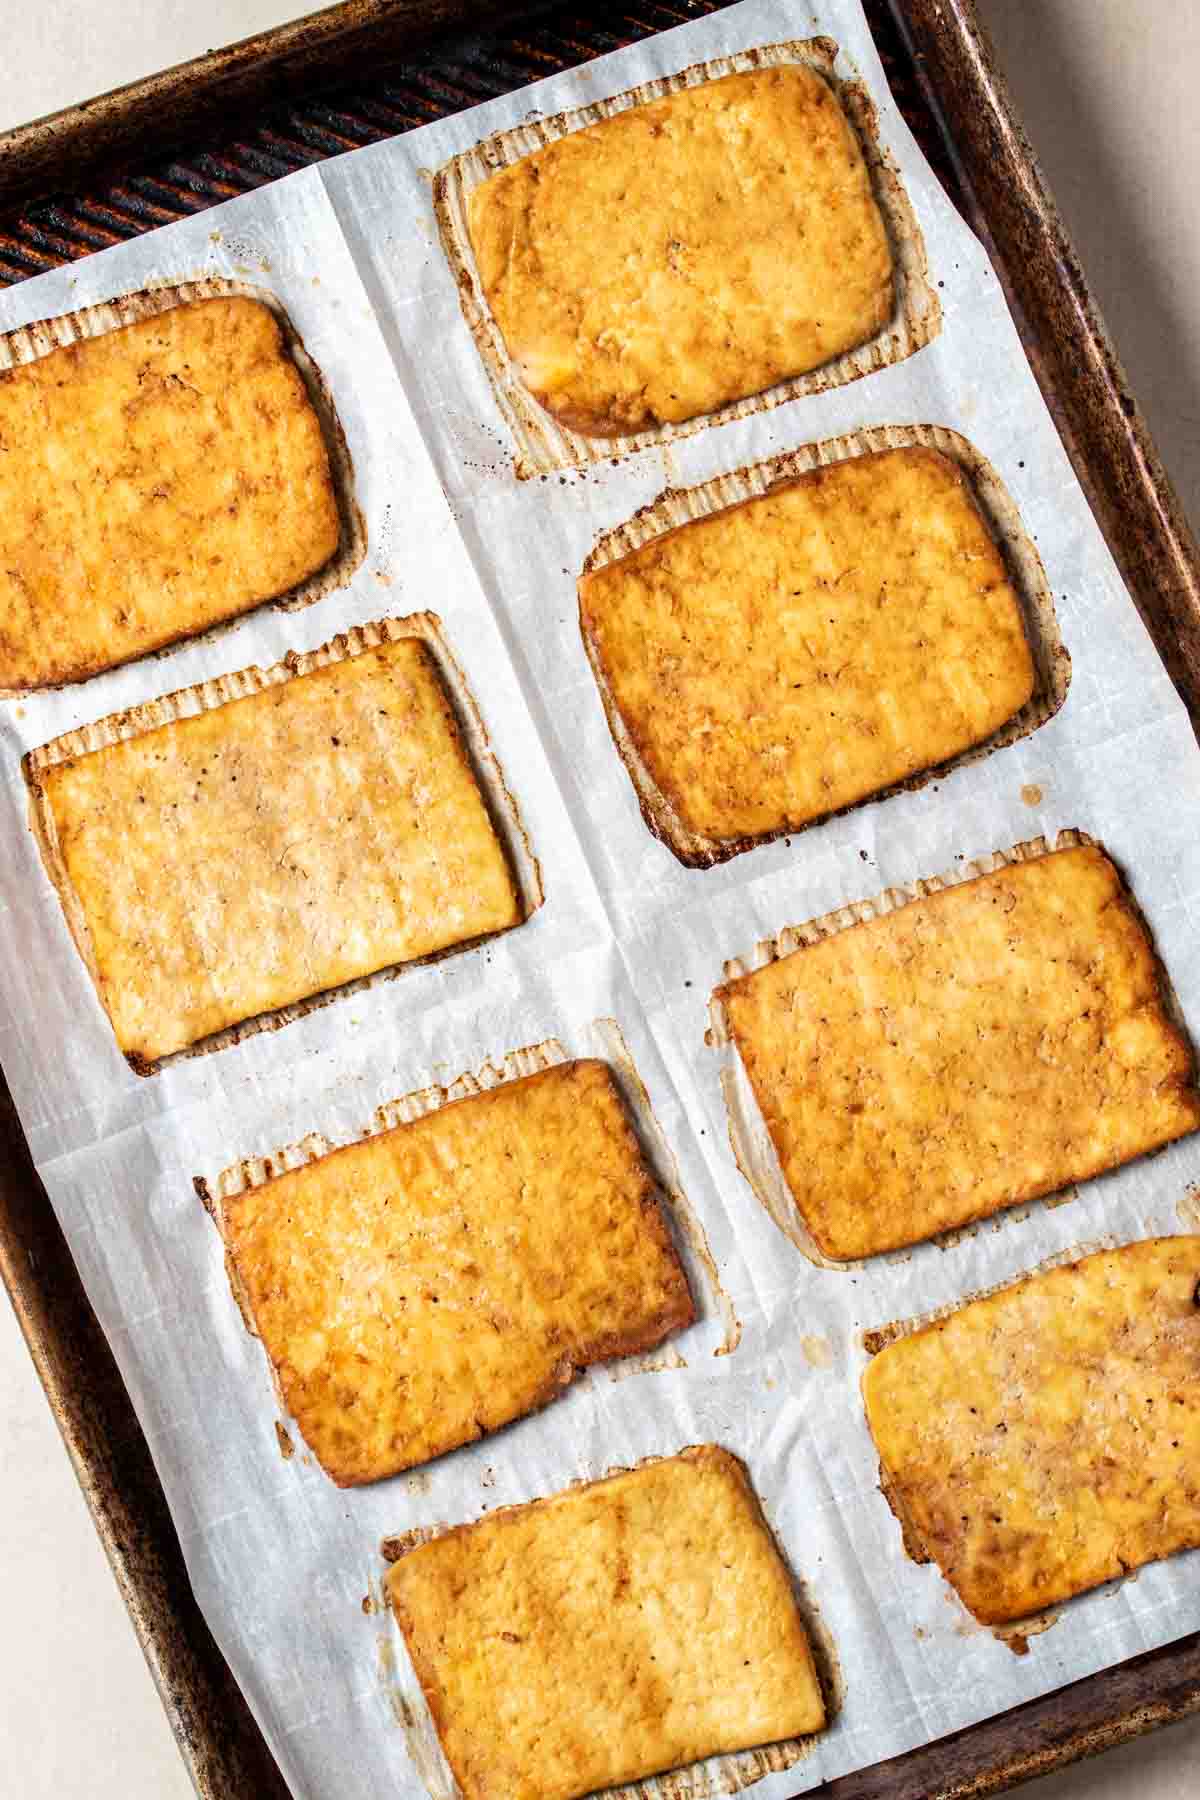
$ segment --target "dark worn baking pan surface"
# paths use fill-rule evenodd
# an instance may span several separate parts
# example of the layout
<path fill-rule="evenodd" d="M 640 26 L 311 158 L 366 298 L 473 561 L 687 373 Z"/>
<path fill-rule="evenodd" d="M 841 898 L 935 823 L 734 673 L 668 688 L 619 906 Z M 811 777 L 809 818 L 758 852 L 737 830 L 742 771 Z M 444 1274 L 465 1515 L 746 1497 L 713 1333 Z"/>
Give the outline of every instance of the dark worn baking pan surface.
<path fill-rule="evenodd" d="M 0 284 L 10 284 L 217 203 L 326 157 L 404 131 L 718 8 L 720 0 L 472 6 L 465 0 L 349 0 L 346 4 L 0 138 Z M 1196 726 L 1200 724 L 1200 559 L 976 20 L 972 0 L 865 0 L 868 17 L 898 104 L 951 198 L 987 245 L 1015 313 L 1028 355 L 1107 540 Z M 193 1779 L 204 1800 L 273 1800 L 287 1789 L 193 1598 L 165 1501 L 128 1396 L 87 1301 L 0 1077 L 0 1267 Z M 830 1800 L 974 1800 L 1200 1709 L 1200 1632 L 941 1741 L 823 1787 Z"/>

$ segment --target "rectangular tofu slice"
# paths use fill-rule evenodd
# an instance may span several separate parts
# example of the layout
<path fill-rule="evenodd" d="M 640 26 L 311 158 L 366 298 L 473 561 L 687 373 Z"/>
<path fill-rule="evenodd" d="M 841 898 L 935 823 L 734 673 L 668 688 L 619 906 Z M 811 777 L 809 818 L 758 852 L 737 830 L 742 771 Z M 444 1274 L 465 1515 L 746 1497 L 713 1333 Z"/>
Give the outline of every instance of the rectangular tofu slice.
<path fill-rule="evenodd" d="M 36 802 L 49 812 L 56 841 L 49 863 L 121 1048 L 138 1069 L 224 1029 L 374 972 L 516 925 L 523 915 L 512 877 L 431 653 L 417 637 L 407 637 L 51 767 L 33 777 Z"/>
<path fill-rule="evenodd" d="M 913 1243 L 1119 1165 L 1200 1126 L 1191 1047 L 1167 1016 L 1152 948 L 1115 867 L 1099 848 L 1069 848 L 1002 868 L 831 935 L 726 985 L 718 993 L 792 1195 L 818 1247 L 831 1258 L 854 1259 Z"/>
<path fill-rule="evenodd" d="M 795 64 L 729 75 L 635 106 L 539 149 L 486 179 L 467 199 L 467 228 L 484 295 L 516 369 L 536 400 L 567 428 L 602 438 L 696 417 L 815 368 L 876 335 L 894 314 L 892 251 L 859 144 L 832 88 L 813 68 Z"/>
<path fill-rule="evenodd" d="M 387 1592 L 464 1800 L 512 1794 L 527 1800 L 566 1800 L 707 1757 L 813 1732 L 825 1724 L 825 1710 L 808 1640 L 788 1577 L 740 1461 L 711 1444 L 460 1527 L 406 1553 L 387 1574 Z"/>
<path fill-rule="evenodd" d="M 27 690 L 82 679 L 229 619 L 287 591 L 328 562 L 339 546 L 339 515 L 321 426 L 272 311 L 250 298 L 223 296 L 178 305 L 137 323 L 56 349 L 39 360 L 0 372 L 0 689 Z"/>
<path fill-rule="evenodd" d="M 868 1364 L 862 1382 L 868 1420 L 897 1509 L 974 1616 L 988 1625 L 1016 1620 L 1176 1551 L 1200 1545 L 1200 1236 L 1183 1236 L 1130 1244 L 1027 1279 L 889 1345 Z"/>
<path fill-rule="evenodd" d="M 762 496 L 660 535 L 635 551 L 580 577 L 580 626 L 609 695 L 653 780 L 690 831 L 721 841 L 796 828 L 949 759 L 992 735 L 1030 700 L 1036 680 L 1018 598 L 963 472 L 937 450 L 914 446 L 858 455 L 804 474 Z"/>
<path fill-rule="evenodd" d="M 496 1429 L 554 1398 L 586 1365 L 651 1347 L 695 1317 L 689 1289 L 660 1210 L 658 1193 L 606 1064 L 585 1060 L 561 1065 L 462 1100 L 322 1158 L 221 1203 L 221 1225 L 240 1296 L 276 1371 L 284 1402 L 323 1467 L 341 1485 L 380 1480 Z"/>

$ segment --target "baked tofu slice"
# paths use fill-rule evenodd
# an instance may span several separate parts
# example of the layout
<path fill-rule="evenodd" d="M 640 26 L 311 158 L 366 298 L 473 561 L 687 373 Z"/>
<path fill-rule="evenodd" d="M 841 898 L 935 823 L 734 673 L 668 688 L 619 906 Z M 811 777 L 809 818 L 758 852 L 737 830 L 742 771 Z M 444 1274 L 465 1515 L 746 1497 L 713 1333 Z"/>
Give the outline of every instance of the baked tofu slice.
<path fill-rule="evenodd" d="M 52 351 L 41 359 L 0 373 L 0 689 L 20 691 L 81 679 L 218 624 L 290 589 L 328 562 L 339 546 L 339 518 L 321 426 L 271 310 L 247 297 L 219 297 L 187 303 L 120 329 Z"/>
<path fill-rule="evenodd" d="M 796 828 L 940 763 L 985 740 L 1027 703 L 1035 688 L 1035 673 L 1017 597 L 963 472 L 936 450 L 914 446 L 861 455 L 810 472 L 768 494 L 671 531 L 579 579 L 580 625 L 601 680 L 654 781 L 688 829 L 711 839 L 730 840 Z"/>
<path fill-rule="evenodd" d="M 1014 1621 L 1176 1551 L 1200 1545 L 1200 1236 L 1134 1243 L 1022 1281 L 890 1345 L 872 1360 L 863 1376 L 863 1393 L 887 1488 L 904 1523 L 974 1615 L 986 1625 Z"/>
<path fill-rule="evenodd" d="M 554 1398 L 588 1364 L 649 1348 L 694 1318 L 688 1286 L 660 1210 L 658 1195 L 609 1070 L 601 1061 L 571 1062 L 475 1095 L 323 1158 L 221 1203 L 220 1220 L 237 1288 L 275 1369 L 284 1402 L 321 1464 L 341 1486 L 381 1479 L 488 1433 Z"/>
<path fill-rule="evenodd" d="M 224 1029 L 369 974 L 514 926 L 523 916 L 508 861 L 490 819 L 434 661 L 421 640 L 405 638 L 48 768 L 33 777 L 36 810 L 53 823 L 43 835 L 49 867 L 121 1048 L 138 1070 Z"/>
<path fill-rule="evenodd" d="M 829 84 L 809 66 L 791 65 L 732 75 L 679 91 L 563 137 L 487 178 L 467 198 L 467 228 L 484 294 L 523 384 L 565 427 L 605 438 L 693 418 L 826 363 L 879 333 L 895 311 L 891 249 L 858 141 Z"/>
<path fill-rule="evenodd" d="M 719 989 L 731 1031 L 798 1208 L 821 1252 L 838 1259 L 856 1258 L 913 1243 L 1114 1167 L 1197 1128 L 1200 1122 L 1191 1048 L 1167 1016 L 1152 947 L 1116 870 L 1101 850 L 1089 846 L 1050 853 L 944 890 L 809 945 Z"/>
<path fill-rule="evenodd" d="M 820 1686 L 790 1581 L 741 1462 L 711 1444 L 460 1527 L 406 1553 L 387 1574 L 387 1592 L 464 1800 L 519 1794 L 523 1800 L 567 1800 L 702 1759 L 820 1730 L 826 1719 Z"/>

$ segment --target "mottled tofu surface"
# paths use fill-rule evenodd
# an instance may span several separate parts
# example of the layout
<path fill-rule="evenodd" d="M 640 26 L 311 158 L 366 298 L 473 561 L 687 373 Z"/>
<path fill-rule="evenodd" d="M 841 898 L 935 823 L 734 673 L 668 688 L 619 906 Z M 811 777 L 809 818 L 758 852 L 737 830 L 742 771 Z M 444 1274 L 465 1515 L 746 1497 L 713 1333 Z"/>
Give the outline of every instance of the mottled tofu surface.
<path fill-rule="evenodd" d="M 66 347 L 0 375 L 0 689 L 21 690 L 79 679 L 210 627 L 283 593 L 328 562 L 339 546 L 339 516 L 320 424 L 272 312 L 247 297 L 221 297 L 180 305 L 143 321 Z"/>
<path fill-rule="evenodd" d="M 581 625 L 616 708 L 656 784 L 689 830 L 717 840 L 796 828 L 952 757 L 990 736 L 1031 698 L 1036 679 L 1017 597 L 963 473 L 939 451 L 913 447 L 865 454 L 811 472 L 770 493 L 669 532 L 579 580 Z"/>
<path fill-rule="evenodd" d="M 404 1555 L 387 1575 L 387 1591 L 464 1800 L 520 1795 L 525 1800 L 566 1800 L 707 1757 L 817 1731 L 826 1721 L 821 1691 L 788 1574 L 770 1536 L 741 1463 L 721 1448 L 706 1446 L 454 1530 Z"/>
<path fill-rule="evenodd" d="M 1131 1244 L 1027 1279 L 890 1345 L 869 1363 L 862 1382 L 868 1417 L 889 1488 L 907 1524 L 974 1615 L 985 1624 L 1015 1620 L 1200 1541 L 1200 1237 L 1184 1236 Z"/>
<path fill-rule="evenodd" d="M 237 1023 L 374 972 L 517 924 L 522 915 L 506 855 L 495 833 L 433 660 L 422 642 L 406 638 L 49 768 L 36 779 L 54 820 L 64 904 L 82 914 L 87 957 L 121 1049 L 140 1067 Z"/>
<path fill-rule="evenodd" d="M 286 1405 L 323 1466 L 342 1485 L 379 1479 L 490 1432 L 554 1397 L 585 1365 L 650 1347 L 694 1318 L 689 1290 L 622 1100 L 605 1063 L 587 1060 L 561 1065 L 455 1103 L 286 1174 L 223 1203 L 223 1232 L 243 1297 L 276 1371 Z"/>
<path fill-rule="evenodd" d="M 873 337 L 894 314 L 891 250 L 860 147 L 832 89 L 811 67 L 793 65 L 731 75 L 635 107 L 560 139 L 487 178 L 468 198 L 467 227 L 484 294 L 520 377 L 536 399 L 566 427 L 607 437 L 695 417 L 815 368 Z"/>
<path fill-rule="evenodd" d="M 1151 945 L 1113 865 L 1099 848 L 1081 846 L 1025 861 L 942 891 L 807 946 L 720 989 L 731 1030 L 796 1204 L 820 1250 L 837 1259 L 860 1257 L 918 1241 L 1120 1164 L 1200 1126 L 1191 1048 L 1167 1018 Z"/>

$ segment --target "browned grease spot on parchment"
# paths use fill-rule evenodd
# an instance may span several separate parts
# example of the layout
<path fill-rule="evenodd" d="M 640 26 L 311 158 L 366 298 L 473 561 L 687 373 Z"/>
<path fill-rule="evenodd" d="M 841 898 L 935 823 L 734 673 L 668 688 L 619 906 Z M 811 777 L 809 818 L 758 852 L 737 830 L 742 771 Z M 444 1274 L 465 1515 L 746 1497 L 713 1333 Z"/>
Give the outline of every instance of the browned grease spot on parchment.
<path fill-rule="evenodd" d="M 834 1358 L 832 1346 L 827 1338 L 812 1333 L 801 1336 L 800 1343 L 802 1352 L 808 1365 L 815 1369 L 826 1369 L 832 1366 Z"/>
<path fill-rule="evenodd" d="M 737 1168 L 772 1221 L 807 1260 L 816 1266 L 845 1271 L 858 1265 L 837 1262 L 823 1256 L 808 1230 L 790 1192 L 773 1150 L 760 1157 L 753 1142 L 754 1125 L 747 1112 L 758 1108 L 747 1083 L 746 1101 L 743 1106 L 737 1068 L 728 1066 L 718 1072 L 725 1105 L 729 1144 Z"/>
<path fill-rule="evenodd" d="M 274 1428 L 280 1454 L 285 1461 L 290 1461 L 294 1455 L 295 1449 L 293 1441 L 287 1429 L 282 1420 L 276 1419 L 274 1423 Z"/>
<path fill-rule="evenodd" d="M 386 1622 L 377 1636 L 377 1664 L 379 1679 L 395 1721 L 401 1728 L 415 1773 L 433 1800 L 456 1800 L 457 1788 L 450 1777 L 440 1750 L 434 1725 L 425 1707 L 410 1700 L 400 1684 L 395 1647 L 392 1635 L 393 1628 L 385 1601 L 381 1599 L 375 1608 L 369 1608 L 364 1600 L 364 1611 L 373 1610 L 385 1615 Z"/>
<path fill-rule="evenodd" d="M 1031 783 L 1022 786 L 1020 792 L 1021 799 L 1027 806 L 1036 807 L 1041 804 L 1043 797 L 1043 790 L 1039 785 Z"/>
<path fill-rule="evenodd" d="M 404 1735 L 409 1756 L 419 1781 L 433 1800 L 457 1800 L 459 1791 L 444 1763 L 432 1721 L 411 1704 L 399 1687 L 389 1685 L 388 1695 L 393 1715 Z"/>

